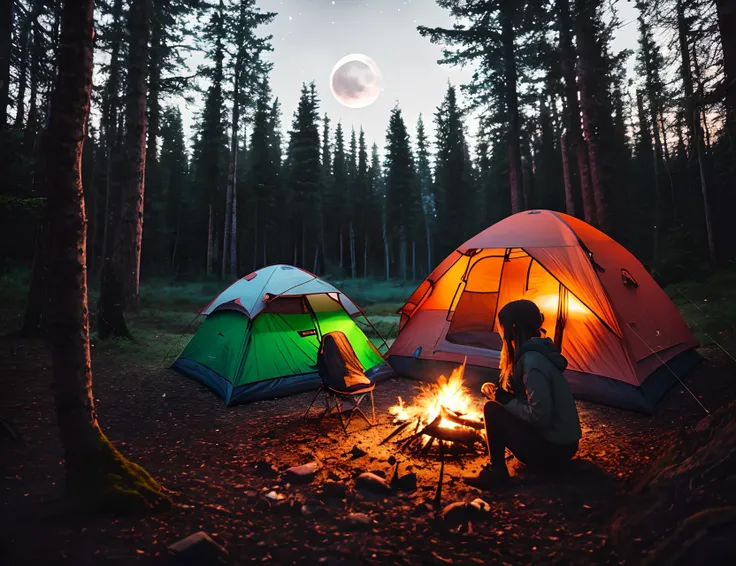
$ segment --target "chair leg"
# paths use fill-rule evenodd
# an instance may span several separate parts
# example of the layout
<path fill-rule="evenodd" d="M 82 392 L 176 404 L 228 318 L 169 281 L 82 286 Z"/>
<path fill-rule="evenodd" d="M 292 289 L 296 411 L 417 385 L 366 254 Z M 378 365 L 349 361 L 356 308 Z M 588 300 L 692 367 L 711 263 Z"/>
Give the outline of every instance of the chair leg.
<path fill-rule="evenodd" d="M 303 416 L 303 420 L 306 421 L 308 417 L 310 411 L 320 394 L 324 390 L 320 389 L 318 389 L 316 394 L 313 399 Z"/>

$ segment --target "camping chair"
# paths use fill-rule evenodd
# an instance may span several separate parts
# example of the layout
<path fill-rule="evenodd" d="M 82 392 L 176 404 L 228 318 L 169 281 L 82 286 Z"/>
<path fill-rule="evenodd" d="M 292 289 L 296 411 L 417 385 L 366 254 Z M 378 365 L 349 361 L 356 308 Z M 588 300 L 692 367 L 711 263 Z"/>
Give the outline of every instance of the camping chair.
<path fill-rule="evenodd" d="M 311 409 L 321 394 L 325 394 L 326 410 L 319 418 L 319 422 L 332 411 L 336 410 L 345 434 L 348 435 L 348 428 L 354 416 L 360 416 L 371 426 L 376 425 L 374 399 L 373 392 L 375 385 L 365 376 L 364 369 L 346 335 L 339 331 L 334 331 L 323 336 L 318 355 L 317 364 L 321 381 L 321 385 L 303 417 L 306 421 Z M 359 406 L 366 397 L 370 397 L 372 416 L 370 420 Z M 346 402 L 352 403 L 352 408 L 347 411 Z"/>

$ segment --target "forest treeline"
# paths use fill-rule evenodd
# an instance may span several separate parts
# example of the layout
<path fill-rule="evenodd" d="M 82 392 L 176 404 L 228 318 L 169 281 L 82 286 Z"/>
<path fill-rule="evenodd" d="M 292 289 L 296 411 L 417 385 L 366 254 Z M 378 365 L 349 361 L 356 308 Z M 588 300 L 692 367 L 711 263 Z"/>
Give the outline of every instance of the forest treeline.
<path fill-rule="evenodd" d="M 87 266 L 91 281 L 101 282 L 100 333 L 126 334 L 123 312 L 137 310 L 140 276 L 233 278 L 273 262 L 291 263 L 321 274 L 343 277 L 421 278 L 463 240 L 512 213 L 531 208 L 555 209 L 580 217 L 622 242 L 663 280 L 733 261 L 736 237 L 730 223 L 736 191 L 736 0 L 638 0 L 636 21 L 619 22 L 615 3 L 598 0 L 436 0 L 459 23 L 447 29 L 420 26 L 416 32 L 444 48 L 444 64 L 472 64 L 477 69 L 469 85 L 449 86 L 434 115 L 408 125 L 398 104 L 391 113 L 382 152 L 360 129 L 348 131 L 322 111 L 315 83 L 304 84 L 295 115 L 283 118 L 279 101 L 269 87 L 271 39 L 266 27 L 278 14 L 261 11 L 256 0 L 105 0 L 96 2 L 94 43 L 96 67 L 82 165 L 88 232 Z M 47 298 L 49 233 L 41 219 L 47 182 L 44 161 L 49 102 L 58 59 L 61 0 L 12 0 L 0 13 L 0 164 L 0 270 L 33 265 L 25 329 L 41 328 Z M 613 51 L 614 30 L 621 25 L 637 26 L 639 41 L 635 50 Z M 185 138 L 180 97 L 201 100 L 192 139 Z M 194 70 L 185 64 L 196 49 L 207 63 Z M 476 140 L 468 138 L 469 120 L 479 120 Z M 428 138 L 424 120 L 433 120 L 435 136 Z M 636 71 L 632 77 L 625 69 L 633 58 Z"/>

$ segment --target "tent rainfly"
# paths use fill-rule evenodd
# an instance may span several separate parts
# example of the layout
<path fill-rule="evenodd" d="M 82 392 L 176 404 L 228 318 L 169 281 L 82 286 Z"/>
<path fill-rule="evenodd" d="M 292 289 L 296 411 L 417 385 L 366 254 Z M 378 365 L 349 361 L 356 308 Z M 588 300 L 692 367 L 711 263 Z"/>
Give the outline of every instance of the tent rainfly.
<path fill-rule="evenodd" d="M 362 317 L 371 325 L 364 313 L 349 297 L 329 283 L 302 269 L 286 265 L 273 265 L 254 272 L 237 281 L 215 298 L 200 314 L 206 317 L 184 350 L 171 366 L 179 372 L 206 385 L 223 398 L 227 406 L 315 390 L 321 385 L 317 367 L 317 356 L 322 336 L 333 331 L 341 331 L 347 336 L 368 378 L 373 382 L 389 378 L 393 372 L 375 346 L 355 322 Z"/>
<path fill-rule="evenodd" d="M 546 335 L 554 340 L 569 362 L 566 376 L 577 398 L 650 414 L 670 387 L 701 360 L 694 336 L 675 306 L 639 261 L 620 244 L 583 221 L 561 213 L 535 209 L 510 216 L 470 239 L 444 260 L 416 290 L 400 311 L 400 331 L 386 358 L 398 374 L 431 381 L 467 359 L 466 377 L 471 381 L 497 380 L 501 346 L 497 314 L 506 303 L 523 298 L 535 301 L 544 315 Z"/>

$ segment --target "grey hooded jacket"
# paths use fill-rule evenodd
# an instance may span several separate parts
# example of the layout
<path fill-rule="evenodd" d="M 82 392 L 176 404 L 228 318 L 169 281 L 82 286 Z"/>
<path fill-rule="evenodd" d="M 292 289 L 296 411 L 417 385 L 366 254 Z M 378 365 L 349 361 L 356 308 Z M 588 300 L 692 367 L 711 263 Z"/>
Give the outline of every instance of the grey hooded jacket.
<path fill-rule="evenodd" d="M 516 354 L 516 362 L 510 383 L 514 396 L 505 405 L 506 410 L 517 417 L 539 428 L 542 435 L 551 442 L 557 444 L 571 444 L 580 439 L 582 434 L 577 408 L 568 383 L 562 373 L 567 366 L 567 361 L 549 338 L 532 338 L 523 345 Z"/>

